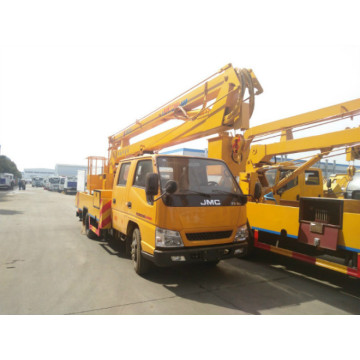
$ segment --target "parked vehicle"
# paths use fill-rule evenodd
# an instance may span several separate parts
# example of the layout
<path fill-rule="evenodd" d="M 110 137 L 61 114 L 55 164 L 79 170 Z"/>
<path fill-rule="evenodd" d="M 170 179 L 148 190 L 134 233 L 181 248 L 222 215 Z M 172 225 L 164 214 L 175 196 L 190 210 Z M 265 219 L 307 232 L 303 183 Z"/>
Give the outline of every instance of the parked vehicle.
<path fill-rule="evenodd" d="M 66 177 L 64 176 L 60 176 L 59 187 L 58 191 L 61 192 L 65 191 L 64 190 L 64 186 Z"/>
<path fill-rule="evenodd" d="M 32 179 L 32 187 L 42 187 L 43 185 L 43 178 L 41 177 L 35 177 L 33 178 Z"/>
<path fill-rule="evenodd" d="M 75 176 L 69 176 L 65 178 L 64 184 L 64 188 L 63 190 L 65 194 L 76 194 L 77 190 L 77 177 Z"/>
<path fill-rule="evenodd" d="M 48 188 L 50 191 L 58 191 L 59 189 L 60 177 L 58 176 L 50 176 L 48 179 L 49 183 Z"/>
<path fill-rule="evenodd" d="M 76 191 L 79 192 L 85 192 L 86 188 L 86 186 L 87 176 L 86 171 L 82 170 L 78 170 L 77 173 L 77 187 Z"/>
<path fill-rule="evenodd" d="M 43 186 L 44 190 L 49 190 L 49 178 L 45 178 L 43 182 Z"/>
<path fill-rule="evenodd" d="M 88 157 L 87 191 L 77 193 L 76 200 L 77 214 L 82 221 L 88 238 L 109 237 L 122 241 L 131 254 L 135 271 L 141 275 L 149 270 L 150 263 L 161 266 L 189 263 L 204 263 L 215 265 L 222 259 L 234 257 L 247 251 L 248 229 L 245 205 L 247 200 L 225 162 L 215 159 L 154 154 L 160 149 L 228 130 L 230 126 L 247 127 L 253 110 L 255 89 L 260 93 L 262 89 L 253 72 L 245 69 L 234 69 L 230 63 L 211 77 L 132 125 L 109 138 L 109 158 Z M 130 145 L 130 139 L 175 118 L 184 121 L 179 126 Z M 246 91 L 250 96 L 244 101 Z"/>
<path fill-rule="evenodd" d="M 355 175 L 347 186 L 348 198 L 343 198 L 346 182 L 339 189 L 335 188 L 334 178 L 328 181 L 328 190 L 324 193 L 320 169 L 310 168 L 324 156 L 329 157 L 332 152 L 358 146 L 360 142 L 360 128 L 356 127 L 330 132 L 325 132 L 319 135 L 301 136 L 301 127 L 309 128 L 317 124 L 325 124 L 360 115 L 360 98 L 351 101 L 250 128 L 244 132 L 242 137 L 235 138 L 236 145 L 232 150 L 231 158 L 237 160 L 242 170 L 240 174 L 240 184 L 244 193 L 249 195 L 247 206 L 248 219 L 253 233 L 253 247 L 276 253 L 349 275 L 360 278 L 360 230 L 356 225 L 360 220 L 360 204 L 354 190 L 358 188 L 359 177 Z M 311 155 L 309 160 L 297 167 L 288 163 L 275 163 L 270 160 L 277 155 L 304 153 L 316 150 L 320 152 L 315 155 Z M 280 141 L 263 144 L 252 142 L 262 136 L 274 136 L 280 134 Z M 266 175 L 272 170 L 276 176 L 271 177 Z M 293 137 L 295 130 L 297 137 Z M 269 178 L 275 181 L 270 182 Z"/>
<path fill-rule="evenodd" d="M 13 189 L 15 184 L 14 175 L 10 173 L 0 173 L 0 189 L 6 189 L 11 190 Z"/>

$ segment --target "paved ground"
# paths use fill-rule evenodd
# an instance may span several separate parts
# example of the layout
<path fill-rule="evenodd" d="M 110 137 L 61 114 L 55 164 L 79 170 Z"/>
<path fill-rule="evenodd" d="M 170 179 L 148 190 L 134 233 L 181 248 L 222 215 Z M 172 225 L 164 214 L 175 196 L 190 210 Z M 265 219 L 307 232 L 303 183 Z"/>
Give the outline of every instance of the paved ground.
<path fill-rule="evenodd" d="M 29 186 L 26 191 L 0 191 L 0 314 L 360 314 L 360 282 L 343 275 L 268 253 L 260 253 L 251 261 L 235 259 L 223 261 L 215 268 L 210 269 L 204 266 L 157 269 L 143 278 L 135 274 L 130 260 L 123 257 L 117 244 L 89 240 L 81 231 L 80 221 L 75 217 L 74 196 L 53 193 Z"/>

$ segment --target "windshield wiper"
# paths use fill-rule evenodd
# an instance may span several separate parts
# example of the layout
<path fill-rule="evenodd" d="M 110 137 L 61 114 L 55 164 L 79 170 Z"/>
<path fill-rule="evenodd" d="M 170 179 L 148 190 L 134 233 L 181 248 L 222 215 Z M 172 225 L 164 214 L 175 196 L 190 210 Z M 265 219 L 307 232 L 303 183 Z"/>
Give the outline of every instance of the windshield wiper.
<path fill-rule="evenodd" d="M 212 192 L 223 194 L 235 196 L 239 196 L 242 195 L 237 193 L 225 191 L 223 190 L 213 189 Z"/>
<path fill-rule="evenodd" d="M 195 194 L 201 195 L 207 197 L 211 197 L 211 195 L 207 193 L 197 191 L 193 190 L 187 190 L 184 192 L 179 192 L 178 194 L 180 195 Z"/>

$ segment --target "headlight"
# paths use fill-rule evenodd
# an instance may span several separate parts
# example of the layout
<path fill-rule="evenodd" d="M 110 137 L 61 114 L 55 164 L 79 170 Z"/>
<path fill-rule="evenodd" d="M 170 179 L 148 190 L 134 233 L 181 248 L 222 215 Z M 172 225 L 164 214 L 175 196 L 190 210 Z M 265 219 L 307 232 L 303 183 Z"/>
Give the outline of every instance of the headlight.
<path fill-rule="evenodd" d="M 244 226 L 238 227 L 234 240 L 234 242 L 238 242 L 245 241 L 247 239 L 249 234 L 248 231 L 247 225 L 242 225 Z"/>
<path fill-rule="evenodd" d="M 179 232 L 160 228 L 156 228 L 155 239 L 156 248 L 157 247 L 182 247 L 184 246 Z"/>

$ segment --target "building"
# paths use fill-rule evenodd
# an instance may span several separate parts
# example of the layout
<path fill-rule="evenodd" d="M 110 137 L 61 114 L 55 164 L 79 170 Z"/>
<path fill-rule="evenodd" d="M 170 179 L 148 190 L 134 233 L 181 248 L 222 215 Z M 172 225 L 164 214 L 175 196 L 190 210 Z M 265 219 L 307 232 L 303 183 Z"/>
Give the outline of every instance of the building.
<path fill-rule="evenodd" d="M 29 169 L 24 169 L 24 171 L 22 173 L 23 179 L 29 181 L 33 179 L 31 178 L 37 177 L 48 178 L 46 177 L 53 176 L 55 173 L 54 169 L 38 168 L 27 168 Z"/>
<path fill-rule="evenodd" d="M 160 152 L 161 154 L 174 155 L 181 155 L 199 157 L 207 157 L 207 149 L 202 149 L 204 150 L 199 149 L 181 148 L 177 149 L 176 149 L 168 151 Z"/>
<path fill-rule="evenodd" d="M 87 166 L 81 165 L 76 165 L 60 164 L 56 164 L 55 167 L 55 175 L 58 176 L 77 176 L 77 171 L 79 170 L 83 170 L 87 171 Z"/>

